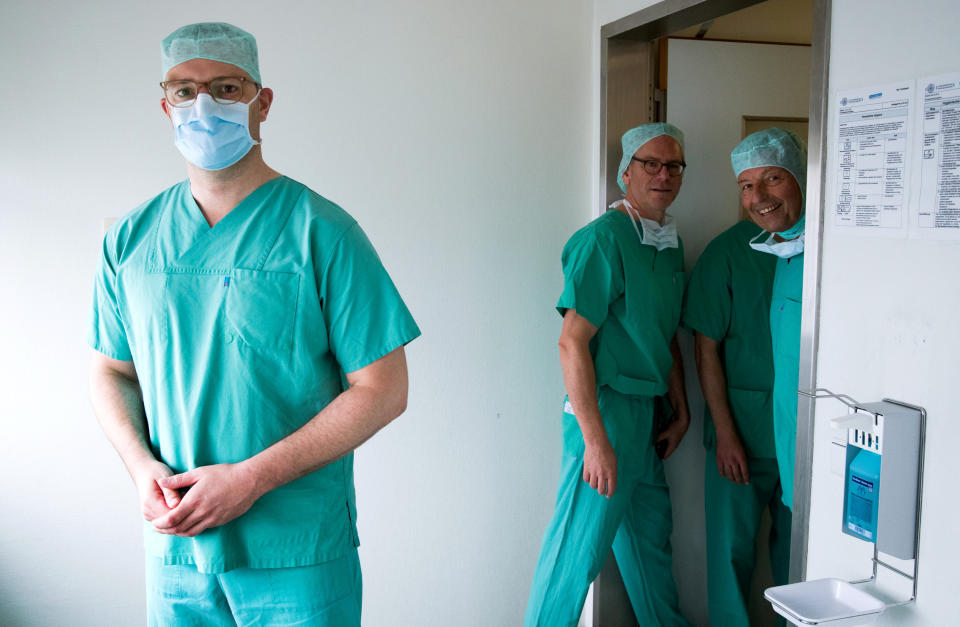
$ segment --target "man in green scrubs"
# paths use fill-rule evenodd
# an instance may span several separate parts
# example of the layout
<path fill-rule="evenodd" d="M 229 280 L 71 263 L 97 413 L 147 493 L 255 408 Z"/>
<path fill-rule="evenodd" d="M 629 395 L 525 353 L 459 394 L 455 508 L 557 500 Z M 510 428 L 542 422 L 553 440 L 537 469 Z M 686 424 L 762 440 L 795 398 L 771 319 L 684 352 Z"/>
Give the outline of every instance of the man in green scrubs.
<path fill-rule="evenodd" d="M 756 558 L 755 544 L 763 509 L 770 510 L 772 525 L 769 538 L 772 571 L 777 584 L 788 582 L 791 514 L 781 502 L 781 489 L 774 442 L 772 391 L 774 379 L 769 323 L 771 289 L 776 263 L 775 257 L 750 248 L 749 241 L 764 231 L 751 221 L 741 221 L 715 238 L 702 253 L 692 273 L 685 297 L 683 323 L 694 331 L 697 368 L 706 404 L 704 423 L 705 467 L 705 499 L 708 599 L 711 624 L 749 627 L 748 598 Z"/>
<path fill-rule="evenodd" d="M 201 23 L 179 28 L 162 42 L 163 108 L 173 127 L 175 143 L 187 160 L 188 177 L 123 217 L 106 234 L 96 280 L 88 342 L 94 347 L 90 388 L 97 417 L 135 482 L 145 522 L 148 618 L 151 625 L 212 624 L 300 624 L 340 626 L 360 624 L 361 594 L 352 451 L 405 410 L 408 376 L 403 347 L 420 333 L 368 239 L 354 220 L 338 206 L 265 165 L 259 145 L 261 126 L 269 112 L 274 92 L 261 86 L 255 38 L 228 23 Z"/>
<path fill-rule="evenodd" d="M 756 250 L 775 256 L 777 260 L 770 305 L 770 337 L 773 350 L 773 430 L 783 494 L 783 504 L 793 510 L 793 474 L 797 443 L 797 389 L 800 378 L 800 316 L 803 291 L 804 189 L 807 183 L 807 149 L 802 140 L 791 132 L 776 128 L 769 128 L 746 137 L 730 154 L 730 161 L 740 189 L 740 201 L 752 220 L 765 231 L 752 239 L 749 245 Z"/>
<path fill-rule="evenodd" d="M 742 206 L 748 211 L 751 218 L 764 232 L 753 238 L 749 245 L 758 251 L 777 257 L 769 312 L 774 374 L 773 395 L 773 419 L 776 454 L 780 473 L 783 504 L 792 509 L 797 420 L 797 393 L 799 382 L 799 361 L 805 213 L 803 189 L 806 183 L 806 146 L 794 133 L 777 128 L 772 128 L 749 135 L 731 152 L 731 163 L 738 182 Z"/>
<path fill-rule="evenodd" d="M 683 161 L 682 132 L 670 124 L 648 124 L 630 130 L 622 137 L 623 155 L 617 179 L 626 197 L 572 236 L 563 251 L 564 288 L 556 308 L 564 318 L 560 341 L 560 359 L 567 391 L 563 414 L 563 465 L 554 515 L 545 534 L 527 606 L 525 625 L 555 627 L 577 624 L 588 588 L 612 549 L 640 625 L 688 625 L 679 612 L 677 589 L 672 575 L 671 506 L 658 445 L 664 458 L 672 454 L 689 426 L 680 355 L 675 336 L 680 317 L 684 282 L 682 245 L 667 209 L 676 197 L 682 182 Z M 667 394 L 678 419 L 661 431 L 655 429 L 653 398 Z"/>

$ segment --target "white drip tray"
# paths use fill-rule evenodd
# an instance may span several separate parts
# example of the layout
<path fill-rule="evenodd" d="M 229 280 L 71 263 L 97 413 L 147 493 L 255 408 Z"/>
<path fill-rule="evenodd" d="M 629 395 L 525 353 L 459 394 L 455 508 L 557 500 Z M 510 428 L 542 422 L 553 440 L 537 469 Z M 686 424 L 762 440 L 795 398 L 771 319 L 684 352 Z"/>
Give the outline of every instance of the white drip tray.
<path fill-rule="evenodd" d="M 770 601 L 775 611 L 795 625 L 801 626 L 814 625 L 824 625 L 828 627 L 849 627 L 874 624 L 886 607 L 884 602 L 845 581 L 834 578 L 827 578 L 768 588 L 763 595 Z"/>

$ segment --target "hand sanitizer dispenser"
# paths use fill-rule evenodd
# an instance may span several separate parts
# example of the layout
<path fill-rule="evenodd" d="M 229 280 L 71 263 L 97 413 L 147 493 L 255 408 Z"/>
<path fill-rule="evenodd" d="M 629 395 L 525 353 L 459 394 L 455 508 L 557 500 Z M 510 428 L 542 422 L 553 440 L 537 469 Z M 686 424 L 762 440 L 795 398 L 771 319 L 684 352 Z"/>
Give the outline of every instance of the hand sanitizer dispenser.
<path fill-rule="evenodd" d="M 872 403 L 856 404 L 853 414 L 833 420 L 834 427 L 847 427 L 847 436 L 842 532 L 876 545 L 879 551 L 906 560 L 915 559 L 916 521 L 917 517 L 922 413 L 918 408 L 885 400 Z"/>
<path fill-rule="evenodd" d="M 867 624 L 876 620 L 886 609 L 915 602 L 917 590 L 917 550 L 919 542 L 920 498 L 922 482 L 925 412 L 922 408 L 889 399 L 871 403 L 860 403 L 845 395 L 819 389 L 811 393 L 799 392 L 814 398 L 834 398 L 847 405 L 852 413 L 832 420 L 833 427 L 846 431 L 846 435 L 841 532 L 873 544 L 873 573 L 870 578 L 849 582 L 833 578 L 802 582 L 766 589 L 765 596 L 772 604 L 774 610 L 796 625 L 816 625 Z M 858 585 L 877 581 L 878 566 L 913 582 L 913 593 L 910 599 L 895 603 L 883 602 Z M 913 573 L 906 572 L 884 561 L 884 554 L 913 562 Z"/>

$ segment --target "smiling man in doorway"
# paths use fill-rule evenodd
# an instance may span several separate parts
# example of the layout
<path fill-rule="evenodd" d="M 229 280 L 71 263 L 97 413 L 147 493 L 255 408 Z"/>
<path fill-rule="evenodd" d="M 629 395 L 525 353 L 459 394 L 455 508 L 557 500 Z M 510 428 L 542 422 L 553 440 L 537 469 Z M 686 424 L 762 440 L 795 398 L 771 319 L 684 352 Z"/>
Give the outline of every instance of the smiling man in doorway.
<path fill-rule="evenodd" d="M 408 375 L 403 347 L 420 333 L 363 230 L 341 208 L 264 164 L 259 135 L 273 101 L 273 92 L 261 84 L 256 41 L 250 34 L 226 23 L 202 23 L 181 27 L 161 42 L 163 110 L 172 123 L 174 142 L 187 161 L 188 178 L 123 217 L 106 235 L 96 281 L 88 340 L 94 351 L 91 373 L 92 400 L 99 421 L 135 481 L 145 522 L 148 620 L 151 625 L 215 624 L 326 625 L 338 627 L 360 624 L 361 599 L 352 451 L 405 410 Z"/>
<path fill-rule="evenodd" d="M 773 577 L 777 584 L 788 583 L 791 513 L 784 493 L 792 489 L 792 437 L 796 429 L 797 358 L 795 350 L 789 355 L 787 338 L 791 332 L 799 344 L 799 320 L 786 320 L 792 297 L 798 302 L 803 257 L 794 255 L 799 237 L 802 251 L 802 186 L 805 181 L 805 152 L 797 136 L 779 129 L 769 129 L 749 136 L 734 150 L 731 158 L 740 189 L 741 202 L 752 221 L 741 221 L 717 237 L 707 246 L 694 268 L 686 294 L 683 322 L 694 331 L 697 367 L 706 404 L 703 439 L 708 452 L 705 467 L 705 508 L 707 537 L 708 593 L 711 624 L 748 627 L 748 596 L 756 561 L 755 544 L 763 510 L 769 510 L 772 524 L 768 541 Z M 771 307 L 775 271 L 779 276 L 775 307 Z M 776 325 L 777 351 L 771 341 L 771 321 Z M 778 271 L 779 253 L 786 268 Z M 793 323 L 796 327 L 794 332 L 784 329 Z"/>
<path fill-rule="evenodd" d="M 623 136 L 618 182 L 626 197 L 572 236 L 563 250 L 564 288 L 556 307 L 564 320 L 559 343 L 561 367 L 567 392 L 563 410 L 564 456 L 555 512 L 545 534 L 526 612 L 525 625 L 549 627 L 577 625 L 587 591 L 612 548 L 639 625 L 688 625 L 678 610 L 678 594 L 672 574 L 671 505 L 659 451 L 665 459 L 675 451 L 689 425 L 681 359 L 675 335 L 680 317 L 684 283 L 682 246 L 672 218 L 665 213 L 680 191 L 684 166 L 682 132 L 672 125 L 659 123 L 635 127 Z M 655 397 L 667 394 L 678 418 L 659 431 L 654 420 Z"/>
<path fill-rule="evenodd" d="M 797 420 L 800 340 L 804 247 L 806 166 L 807 154 L 804 142 L 792 132 L 772 127 L 748 136 L 731 152 L 731 161 L 740 191 L 741 203 L 751 217 L 764 231 L 749 242 L 752 248 L 777 258 L 770 305 L 770 326 L 774 374 L 773 399 L 773 417 L 776 451 L 782 486 L 782 503 L 792 510 Z"/>

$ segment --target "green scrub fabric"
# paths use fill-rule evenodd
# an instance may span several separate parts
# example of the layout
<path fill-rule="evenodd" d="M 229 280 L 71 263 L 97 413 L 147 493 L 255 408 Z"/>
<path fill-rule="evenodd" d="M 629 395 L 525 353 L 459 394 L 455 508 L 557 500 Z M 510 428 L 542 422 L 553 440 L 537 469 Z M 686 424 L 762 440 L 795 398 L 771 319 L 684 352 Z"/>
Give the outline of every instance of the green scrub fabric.
<path fill-rule="evenodd" d="M 767 542 L 774 583 L 779 586 L 788 583 L 791 528 L 792 518 L 790 510 L 781 502 L 780 476 L 777 461 L 771 458 L 752 458 L 748 460 L 750 483 L 746 485 L 738 484 L 723 477 L 719 474 L 714 450 L 708 450 L 705 461 L 705 490 L 707 575 L 710 624 L 734 627 L 749 627 L 749 598 L 756 561 L 756 539 L 764 509 L 770 512 L 771 526 Z"/>
<path fill-rule="evenodd" d="M 709 408 L 705 407 L 704 442 L 708 452 L 705 464 L 705 509 L 707 556 L 708 603 L 712 625 L 747 626 L 750 584 L 756 561 L 755 541 L 764 507 L 770 509 L 773 524 L 769 539 L 771 559 L 776 582 L 785 584 L 789 563 L 790 511 L 782 505 L 774 436 L 772 395 L 774 380 L 769 315 L 776 257 L 752 249 L 748 242 L 763 230 L 749 221 L 741 221 L 715 238 L 705 249 L 692 272 L 685 296 L 683 323 L 688 327 L 718 342 L 727 384 L 727 397 L 737 431 L 749 460 L 750 484 L 741 485 L 722 477 L 716 468 L 716 435 Z"/>
<path fill-rule="evenodd" d="M 658 396 L 667 393 L 667 379 L 672 362 L 670 344 L 678 325 L 685 282 L 682 245 L 658 251 L 654 246 L 640 244 L 630 217 L 612 209 L 574 234 L 563 249 L 562 262 L 565 279 L 564 288 L 557 305 L 560 314 L 564 315 L 567 309 L 573 309 L 599 329 L 591 343 L 598 387 L 606 385 L 623 394 Z"/>
<path fill-rule="evenodd" d="M 774 443 L 772 397 L 774 378 L 769 319 L 772 286 L 777 257 L 751 249 L 748 242 L 762 230 L 750 221 L 741 221 L 715 238 L 705 249 L 694 268 L 686 291 L 683 318 L 683 324 L 721 344 L 721 356 L 727 383 L 727 391 L 730 407 L 737 430 L 748 456 L 754 458 L 774 458 L 776 454 Z M 704 443 L 707 448 L 714 448 L 716 435 L 709 408 L 705 408 Z"/>
<path fill-rule="evenodd" d="M 147 623 L 149 627 L 201 626 L 206 627 L 302 626 L 319 627 L 361 627 L 362 587 L 361 569 L 356 549 L 337 559 L 312 566 L 269 569 L 241 568 L 218 574 L 202 574 L 191 564 L 164 565 L 159 558 L 148 559 L 146 565 Z"/>
<path fill-rule="evenodd" d="M 676 585 L 672 576 L 671 507 L 662 464 L 654 451 L 653 396 L 665 393 L 672 360 L 668 349 L 679 322 L 684 281 L 682 247 L 662 250 L 640 243 L 628 216 L 610 210 L 573 235 L 563 251 L 564 288 L 557 307 L 561 314 L 572 308 L 599 328 L 590 345 L 597 376 L 599 409 L 618 460 L 618 483 L 612 498 L 603 497 L 582 480 L 584 445 L 579 426 L 567 402 L 563 416 L 563 462 L 554 515 L 545 533 L 527 607 L 525 625 L 551 627 L 577 624 L 587 590 L 612 548 L 638 621 L 642 625 L 688 625 L 679 612 Z"/>
<path fill-rule="evenodd" d="M 778 259 L 773 287 L 770 320 L 774 362 L 774 425 L 777 457 L 783 490 L 783 503 L 792 510 L 797 422 L 799 375 L 799 356 L 801 323 L 803 272 L 803 253 L 787 259 Z"/>
<path fill-rule="evenodd" d="M 344 373 L 358 370 L 417 337 L 420 332 L 373 248 L 356 222 L 342 209 L 293 180 L 279 176 L 254 191 L 213 227 L 209 226 L 192 197 L 188 180 L 173 186 L 117 222 L 106 235 L 95 287 L 88 341 L 95 350 L 115 359 L 133 361 L 139 376 L 151 446 L 156 457 L 179 473 L 204 465 L 238 462 L 253 456 L 301 427 L 347 387 Z M 264 495 L 243 516 L 191 538 L 157 534 L 149 523 L 143 525 L 147 555 L 169 564 L 195 564 L 201 573 L 218 573 L 241 567 L 272 568 L 312 565 L 340 558 L 358 546 L 352 454 Z"/>
<path fill-rule="evenodd" d="M 531 590 L 524 623 L 526 627 L 577 626 L 589 585 L 596 577 L 612 549 L 638 623 L 642 625 L 687 626 L 687 622 L 679 612 L 678 594 L 672 574 L 672 510 L 662 462 L 654 455 L 653 398 L 623 395 L 605 386 L 599 390 L 599 403 L 605 426 L 618 460 L 618 483 L 612 498 L 602 496 L 582 479 L 584 444 L 579 426 L 567 403 L 563 416 L 563 461 L 554 514 L 546 531 Z"/>

